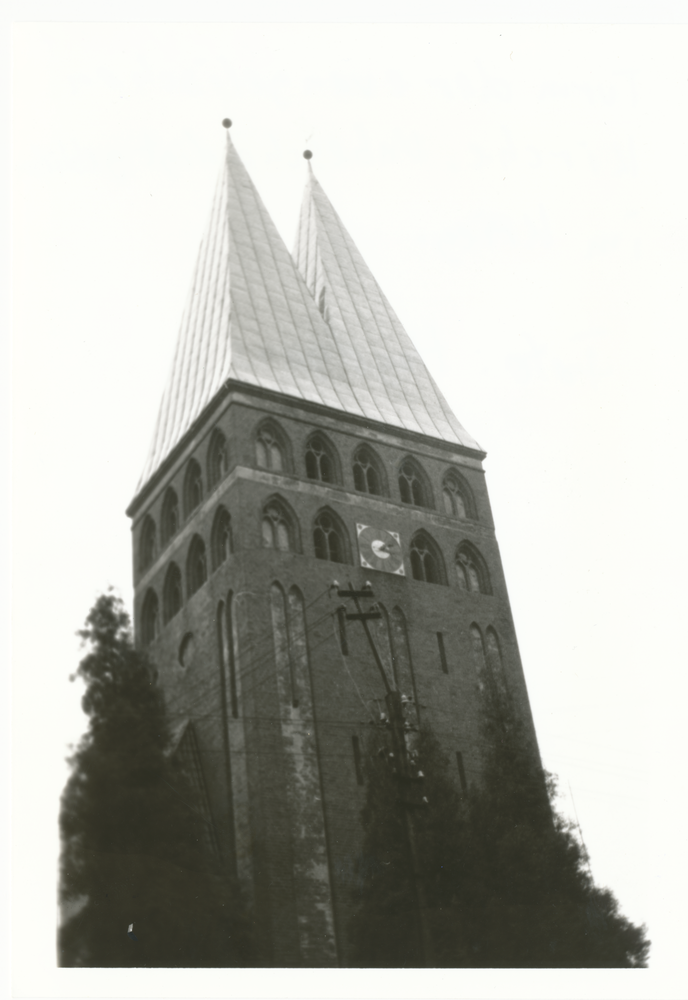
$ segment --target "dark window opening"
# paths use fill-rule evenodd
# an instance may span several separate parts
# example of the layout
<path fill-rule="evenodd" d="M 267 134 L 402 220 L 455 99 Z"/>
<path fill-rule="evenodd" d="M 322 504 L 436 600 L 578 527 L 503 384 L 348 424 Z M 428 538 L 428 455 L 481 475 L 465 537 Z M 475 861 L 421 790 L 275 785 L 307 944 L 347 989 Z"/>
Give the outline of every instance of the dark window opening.
<path fill-rule="evenodd" d="M 262 529 L 263 546 L 286 552 L 292 549 L 290 528 L 285 516 L 277 504 L 269 504 L 263 512 Z"/>
<path fill-rule="evenodd" d="M 142 643 L 146 646 L 155 639 L 159 632 L 159 605 L 157 596 L 155 592 L 151 590 L 146 594 L 143 604 L 141 618 Z"/>
<path fill-rule="evenodd" d="M 457 581 L 461 589 L 475 593 L 492 593 L 488 580 L 488 575 L 480 556 L 464 542 L 457 551 L 456 563 Z"/>
<path fill-rule="evenodd" d="M 188 467 L 186 476 L 184 493 L 185 505 L 185 514 L 187 517 L 200 506 L 203 498 L 202 476 L 200 467 L 195 460 L 191 460 Z"/>
<path fill-rule="evenodd" d="M 439 631 L 437 634 L 437 640 L 441 666 L 442 670 L 445 674 L 448 674 L 448 667 L 444 642 L 443 634 Z"/>
<path fill-rule="evenodd" d="M 207 566 L 205 545 L 203 541 L 199 536 L 195 536 L 191 543 L 188 556 L 187 587 L 189 595 L 195 594 L 206 581 L 207 577 Z"/>
<path fill-rule="evenodd" d="M 256 461 L 258 466 L 274 472 L 278 472 L 283 470 L 284 466 L 283 454 L 282 449 L 275 435 L 267 428 L 262 428 L 258 433 L 256 439 Z"/>
<path fill-rule="evenodd" d="M 443 499 L 445 511 L 448 515 L 459 517 L 463 519 L 467 517 L 467 505 L 464 493 L 456 476 L 450 473 L 445 478 L 443 485 Z"/>
<path fill-rule="evenodd" d="M 166 575 L 163 593 L 163 615 L 165 623 L 169 622 L 181 609 L 183 601 L 181 573 L 176 563 L 171 563 Z"/>
<path fill-rule="evenodd" d="M 163 503 L 161 528 L 163 544 L 168 542 L 177 532 L 179 528 L 179 505 L 177 495 L 173 488 L 169 488 L 167 492 Z"/>
<path fill-rule="evenodd" d="M 222 506 L 216 515 L 212 533 L 211 550 L 212 548 L 212 564 L 214 571 L 231 556 L 232 549 L 231 519 L 227 509 Z"/>
<path fill-rule="evenodd" d="M 316 436 L 310 440 L 306 454 L 306 470 L 308 478 L 327 483 L 335 483 L 335 473 L 334 462 L 329 451 L 321 437 Z"/>
<path fill-rule="evenodd" d="M 216 430 L 213 435 L 211 442 L 208 463 L 209 485 L 211 489 L 217 485 L 225 476 L 228 470 L 227 441 L 222 431 Z"/>
<path fill-rule="evenodd" d="M 352 742 L 354 762 L 357 784 L 360 786 L 364 785 L 364 779 L 361 762 L 359 739 L 355 734 L 352 738 Z"/>
<path fill-rule="evenodd" d="M 402 502 L 419 506 L 428 506 L 425 488 L 419 475 L 411 462 L 405 462 L 401 467 L 399 477 L 399 487 Z"/>
<path fill-rule="evenodd" d="M 421 537 L 413 540 L 410 551 L 411 566 L 414 579 L 421 581 L 435 583 L 441 583 L 442 579 L 437 555 L 431 548 L 427 541 Z"/>
<path fill-rule="evenodd" d="M 155 524 L 150 516 L 146 516 L 141 532 L 140 541 L 140 557 L 139 566 L 141 571 L 144 571 L 150 567 L 155 559 L 156 551 L 156 533 Z"/>
<path fill-rule="evenodd" d="M 357 491 L 375 495 L 382 495 L 381 476 L 376 461 L 368 448 L 362 447 L 355 452 L 353 468 L 355 487 Z"/>
<path fill-rule="evenodd" d="M 314 542 L 316 558 L 329 561 L 341 563 L 345 562 L 344 553 L 344 546 L 339 527 L 332 516 L 324 512 L 316 518 L 314 533 Z"/>

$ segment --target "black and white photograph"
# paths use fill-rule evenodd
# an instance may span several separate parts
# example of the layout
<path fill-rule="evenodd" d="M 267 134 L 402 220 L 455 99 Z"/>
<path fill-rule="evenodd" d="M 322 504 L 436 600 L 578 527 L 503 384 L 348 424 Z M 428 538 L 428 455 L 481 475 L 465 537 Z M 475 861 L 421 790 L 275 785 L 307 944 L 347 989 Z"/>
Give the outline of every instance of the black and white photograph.
<path fill-rule="evenodd" d="M 5 371 L 11 421 L 7 730 L 11 727 L 11 880 L 8 942 L 13 996 L 668 998 L 685 996 L 685 649 L 686 543 L 683 509 L 688 238 L 688 29 L 678 5 L 540 5 L 321 5 L 159 5 L 17 4 L 10 22 L 10 344 Z"/>

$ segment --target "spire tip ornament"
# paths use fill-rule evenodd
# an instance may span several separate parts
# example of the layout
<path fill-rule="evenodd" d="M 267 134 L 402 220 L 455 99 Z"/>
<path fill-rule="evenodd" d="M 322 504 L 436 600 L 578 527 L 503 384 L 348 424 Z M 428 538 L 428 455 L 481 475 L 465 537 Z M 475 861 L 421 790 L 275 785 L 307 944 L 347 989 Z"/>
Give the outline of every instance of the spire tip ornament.
<path fill-rule="evenodd" d="M 222 121 L 222 125 L 224 128 L 228 130 L 232 125 L 232 121 L 228 118 L 224 118 Z"/>
<path fill-rule="evenodd" d="M 310 150 L 306 149 L 303 153 L 303 155 L 304 159 L 308 160 L 312 159 L 313 155 L 313 154 Z"/>

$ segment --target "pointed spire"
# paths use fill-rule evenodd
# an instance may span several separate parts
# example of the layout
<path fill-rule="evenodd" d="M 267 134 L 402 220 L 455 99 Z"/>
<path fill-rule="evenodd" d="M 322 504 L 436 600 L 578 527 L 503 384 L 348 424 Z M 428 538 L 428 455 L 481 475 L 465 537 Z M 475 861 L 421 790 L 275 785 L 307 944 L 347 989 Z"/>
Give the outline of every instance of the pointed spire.
<path fill-rule="evenodd" d="M 139 485 L 140 490 L 228 378 L 350 412 L 363 413 L 352 395 L 347 372 L 328 328 L 308 291 L 232 143 L 229 131 L 230 120 L 225 118 L 227 145 L 205 236 L 201 242 L 191 288 L 180 327 L 172 367 L 163 396 L 150 452 Z"/>
<path fill-rule="evenodd" d="M 308 155 L 309 181 L 301 213 L 295 264 L 257 192 L 231 140 L 229 118 L 221 122 L 227 130 L 226 151 L 177 340 L 173 362 L 160 407 L 152 444 L 138 488 L 139 492 L 228 379 L 324 405 L 337 410 L 475 448 L 479 447 L 455 419 L 312 173 Z"/>
<path fill-rule="evenodd" d="M 303 155 L 308 161 L 309 174 L 302 205 L 293 257 L 312 295 L 328 324 L 347 367 L 358 403 L 369 418 L 475 449 L 480 447 L 457 420 L 315 176 L 306 150 Z"/>

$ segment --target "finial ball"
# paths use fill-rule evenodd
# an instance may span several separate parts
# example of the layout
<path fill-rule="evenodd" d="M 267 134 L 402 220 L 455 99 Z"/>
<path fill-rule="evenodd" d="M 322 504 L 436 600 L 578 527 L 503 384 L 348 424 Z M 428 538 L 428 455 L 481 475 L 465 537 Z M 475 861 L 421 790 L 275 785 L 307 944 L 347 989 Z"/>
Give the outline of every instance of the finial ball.
<path fill-rule="evenodd" d="M 306 160 L 310 160 L 311 159 L 313 155 L 311 151 L 307 149 L 303 152 L 303 156 Z"/>
<path fill-rule="evenodd" d="M 226 118 L 222 120 L 222 124 L 224 128 L 228 129 L 231 127 L 232 123 L 231 119 L 227 118 Z"/>

